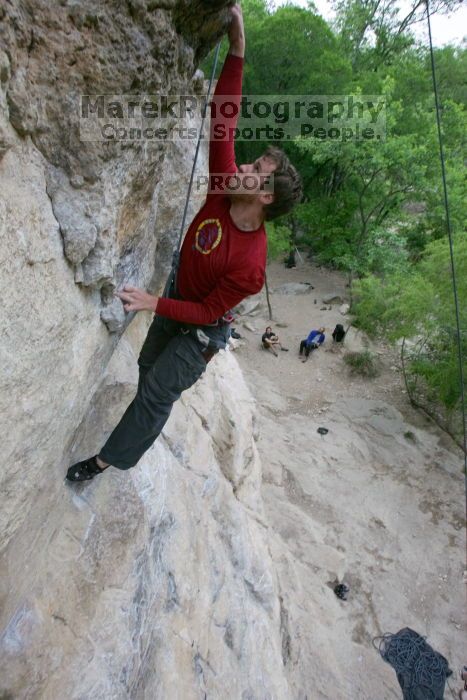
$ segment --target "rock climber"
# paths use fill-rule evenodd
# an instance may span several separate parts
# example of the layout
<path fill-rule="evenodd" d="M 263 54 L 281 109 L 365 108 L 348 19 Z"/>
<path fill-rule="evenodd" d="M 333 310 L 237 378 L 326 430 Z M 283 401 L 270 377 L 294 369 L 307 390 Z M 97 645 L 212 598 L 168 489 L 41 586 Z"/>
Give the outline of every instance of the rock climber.
<path fill-rule="evenodd" d="M 325 327 L 321 327 L 317 330 L 311 330 L 307 338 L 301 341 L 300 345 L 299 354 L 301 357 L 304 352 L 304 357 L 301 362 L 306 362 L 311 351 L 315 350 L 321 346 L 325 339 Z"/>
<path fill-rule="evenodd" d="M 211 187 L 204 204 L 189 226 L 182 246 L 176 287 L 168 298 L 158 298 L 140 289 L 127 285 L 116 295 L 122 300 L 127 313 L 150 309 L 155 315 L 139 355 L 139 380 L 136 396 L 98 454 L 71 466 L 67 472 L 67 480 L 82 481 L 92 479 L 110 466 L 123 470 L 133 468 L 159 435 L 169 416 L 174 402 L 200 378 L 213 355 L 226 346 L 230 331 L 228 312 L 247 296 L 258 293 L 264 284 L 266 260 L 266 235 L 264 223 L 290 211 L 302 198 L 301 178 L 281 149 L 270 146 L 255 162 L 235 166 L 234 138 L 242 94 L 242 79 L 245 44 L 243 20 L 240 5 L 230 7 L 229 48 L 211 103 L 211 124 L 209 158 L 210 183 L 215 172 L 242 180 L 255 174 L 266 177 L 273 173 L 273 192 L 258 187 L 252 194 L 251 186 L 235 191 Z M 223 100 L 230 108 L 223 111 L 230 115 L 219 122 L 219 110 L 214 121 L 212 108 L 221 105 Z"/>
<path fill-rule="evenodd" d="M 282 345 L 277 334 L 273 332 L 271 327 L 266 327 L 265 331 L 262 336 L 262 344 L 265 349 L 269 349 L 277 357 L 276 347 L 279 347 L 281 351 L 288 351 L 288 349 L 282 346 Z"/>

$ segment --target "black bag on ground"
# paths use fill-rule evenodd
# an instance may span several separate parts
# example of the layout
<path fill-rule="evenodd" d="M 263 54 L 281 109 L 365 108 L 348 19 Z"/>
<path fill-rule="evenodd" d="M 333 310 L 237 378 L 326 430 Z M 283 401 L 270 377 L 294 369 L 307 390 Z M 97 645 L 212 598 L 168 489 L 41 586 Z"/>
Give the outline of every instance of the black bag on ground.
<path fill-rule="evenodd" d="M 346 332 L 342 324 L 337 324 L 332 334 L 332 337 L 335 342 L 342 342 L 346 334 Z"/>

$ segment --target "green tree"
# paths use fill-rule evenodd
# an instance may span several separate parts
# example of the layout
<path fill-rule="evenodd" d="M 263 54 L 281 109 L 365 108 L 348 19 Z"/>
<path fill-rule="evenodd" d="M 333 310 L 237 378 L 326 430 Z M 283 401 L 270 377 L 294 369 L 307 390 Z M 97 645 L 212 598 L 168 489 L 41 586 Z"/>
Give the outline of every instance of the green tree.
<path fill-rule="evenodd" d="M 354 301 L 353 310 L 356 315 L 356 324 L 371 335 L 383 335 L 392 341 L 403 339 L 408 340 L 408 370 L 411 390 L 416 401 L 430 410 L 438 404 L 444 406 L 446 426 L 458 435 L 461 430 L 460 420 L 461 394 L 458 353 L 458 339 L 453 292 L 450 254 L 448 242 L 445 238 L 430 242 L 426 248 L 422 260 L 411 269 L 381 278 L 370 276 L 354 283 Z M 465 368 L 467 357 L 467 249 L 467 235 L 459 232 L 454 238 L 454 250 L 457 286 L 460 311 L 460 332 L 462 361 Z"/>
<path fill-rule="evenodd" d="M 273 221 L 269 222 L 266 222 L 266 227 L 268 247 L 268 261 L 276 260 L 280 257 L 289 252 L 291 243 L 290 240 L 291 231 L 287 226 Z"/>
<path fill-rule="evenodd" d="M 352 65 L 355 70 L 378 70 L 381 66 L 388 65 L 397 60 L 400 54 L 414 44 L 414 38 L 410 30 L 415 25 L 426 21 L 426 0 L 414 0 L 402 11 L 398 0 L 335 0 L 333 4 L 336 12 L 336 27 L 342 42 L 351 58 Z M 450 12 L 460 5 L 459 0 L 433 0 L 430 4 L 430 14 Z"/>

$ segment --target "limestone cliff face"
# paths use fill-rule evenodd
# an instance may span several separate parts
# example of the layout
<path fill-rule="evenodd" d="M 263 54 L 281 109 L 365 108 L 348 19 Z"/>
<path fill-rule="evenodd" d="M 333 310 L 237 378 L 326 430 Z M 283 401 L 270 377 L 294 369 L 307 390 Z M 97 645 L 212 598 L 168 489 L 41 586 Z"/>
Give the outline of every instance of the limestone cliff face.
<path fill-rule="evenodd" d="M 107 144 L 79 141 L 78 98 L 84 94 L 189 93 L 202 87 L 195 65 L 222 32 L 226 2 L 136 1 L 98 3 L 13 0 L 0 6 L 0 263 L 2 275 L 1 336 L 2 377 L 0 412 L 2 417 L 1 614 L 2 698 L 199 698 L 209 687 L 216 697 L 254 697 L 259 687 L 263 697 L 287 697 L 280 669 L 280 610 L 264 538 L 258 489 L 259 463 L 255 447 L 251 401 L 235 362 L 227 353 L 217 359 L 202 382 L 177 406 L 164 434 L 132 474 L 116 472 L 82 487 L 70 488 L 63 481 L 67 465 L 97 449 L 135 392 L 136 354 L 151 318 L 140 314 L 121 338 L 126 325 L 120 302 L 113 302 L 113 289 L 122 282 L 161 289 L 178 229 L 195 144 Z M 194 198 L 189 215 L 200 205 Z"/>
<path fill-rule="evenodd" d="M 79 98 L 87 94 L 183 94 L 202 89 L 203 82 L 196 73 L 196 61 L 214 43 L 225 21 L 224 2 L 197 3 L 129 1 L 125 3 L 60 2 L 56 4 L 15 0 L 0 5 L 0 260 L 5 297 L 1 309 L 2 389 L 0 403 L 5 461 L 2 477 L 6 501 L 0 520 L 3 548 L 23 525 L 32 499 L 48 498 L 67 460 L 67 450 L 126 323 L 121 302 L 112 295 L 117 285 L 128 283 L 160 290 L 169 266 L 172 247 L 177 237 L 195 144 L 191 142 L 88 142 L 79 140 Z M 189 215 L 201 202 L 194 197 Z M 206 167 L 201 157 L 199 167 Z"/>
<path fill-rule="evenodd" d="M 195 75 L 195 59 L 211 45 L 222 27 L 223 15 L 219 10 L 226 2 L 195 3 L 173 2 L 156 3 L 137 0 L 120 3 L 64 2 L 54 6 L 49 3 L 24 0 L 6 4 L 0 11 L 0 75 L 1 87 L 0 156 L 7 157 L 4 167 L 16 162 L 20 149 L 26 162 L 35 157 L 45 182 L 45 191 L 62 238 L 65 257 L 72 266 L 76 282 L 92 290 L 102 290 L 102 303 L 106 304 L 117 281 L 147 282 L 154 264 L 160 230 L 168 225 L 176 232 L 179 220 L 162 220 L 159 212 L 168 160 L 182 182 L 186 167 L 177 162 L 174 143 L 155 141 L 86 141 L 80 133 L 80 98 L 84 95 L 181 95 L 199 91 L 202 85 Z M 189 160 L 194 144 L 183 144 L 184 157 Z"/>
<path fill-rule="evenodd" d="M 255 442 L 254 404 L 236 362 L 228 351 L 213 359 L 213 366 L 176 406 L 163 434 L 134 470 L 124 473 L 114 470 L 98 480 L 72 488 L 51 484 L 54 495 L 47 512 L 38 504 L 31 505 L 27 520 L 30 537 L 16 538 L 16 552 L 9 557 L 10 593 L 4 596 L 8 607 L 0 650 L 3 658 L 2 690 L 16 698 L 181 698 L 282 698 L 289 697 L 283 670 L 281 626 L 282 613 L 274 569 L 266 540 L 267 529 L 260 497 L 260 464 Z M 139 318 L 121 340 L 90 406 L 73 449 L 74 457 L 98 446 L 132 396 L 137 382 L 136 353 L 146 324 Z M 30 550 L 22 556 L 28 538 Z"/>

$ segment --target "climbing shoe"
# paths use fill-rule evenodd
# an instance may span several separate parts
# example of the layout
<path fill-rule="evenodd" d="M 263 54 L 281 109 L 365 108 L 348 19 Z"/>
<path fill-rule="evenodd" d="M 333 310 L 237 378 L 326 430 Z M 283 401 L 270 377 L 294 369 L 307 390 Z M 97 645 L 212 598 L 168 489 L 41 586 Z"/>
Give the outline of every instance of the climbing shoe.
<path fill-rule="evenodd" d="M 70 481 L 82 481 L 89 480 L 93 478 L 104 471 L 106 469 L 101 469 L 97 464 L 95 455 L 92 457 L 75 464 L 70 467 L 67 472 L 66 479 Z"/>
<path fill-rule="evenodd" d="M 337 597 L 344 601 L 348 600 L 347 599 L 347 596 L 350 590 L 350 588 L 344 583 L 340 583 L 342 584 L 337 584 L 334 588 L 334 592 Z"/>

